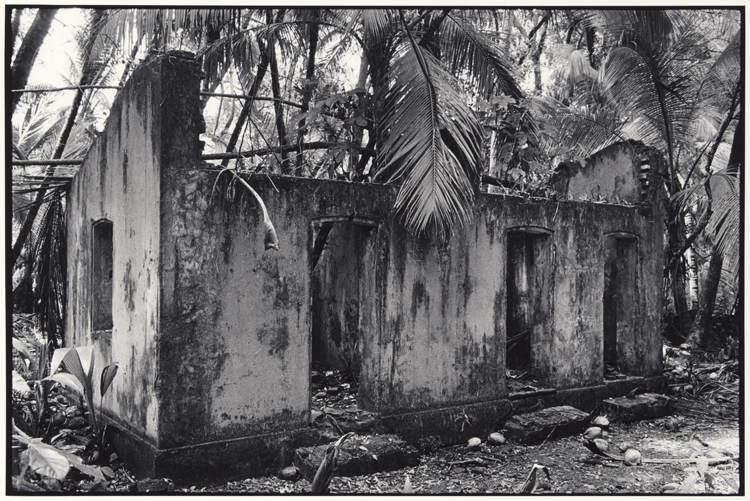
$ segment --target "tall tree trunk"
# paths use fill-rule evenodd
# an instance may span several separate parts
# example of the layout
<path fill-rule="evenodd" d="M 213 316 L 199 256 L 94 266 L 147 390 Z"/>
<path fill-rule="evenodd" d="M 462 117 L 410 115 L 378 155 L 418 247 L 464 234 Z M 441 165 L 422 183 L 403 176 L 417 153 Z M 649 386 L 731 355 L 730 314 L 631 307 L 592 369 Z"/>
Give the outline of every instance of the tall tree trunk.
<path fill-rule="evenodd" d="M 532 50 L 532 57 L 535 79 L 535 88 L 537 92 L 541 92 L 542 88 L 541 66 L 540 61 L 546 37 L 548 20 L 550 14 L 546 13 L 542 20 L 541 26 L 539 30 L 539 42 L 534 42 L 534 46 Z"/>
<path fill-rule="evenodd" d="M 10 36 L 10 40 L 5 40 L 8 44 L 9 50 L 11 56 L 14 54 L 16 46 L 17 39 L 20 27 L 20 21 L 21 13 L 23 9 L 13 9 L 12 14 L 11 26 L 10 33 L 5 36 Z"/>
<path fill-rule="evenodd" d="M 728 163 L 729 169 L 729 173 L 736 175 L 741 171 L 740 167 L 744 162 L 744 108 L 741 108 L 739 114 L 738 123 L 735 130 L 732 146 Z"/>
<path fill-rule="evenodd" d="M 47 36 L 53 19 L 59 9 L 55 8 L 50 9 L 46 8 L 40 8 L 25 37 L 11 66 L 11 89 L 21 89 L 25 88 L 30 73 L 42 44 Z M 12 115 L 22 95 L 21 93 L 12 93 L 10 114 Z"/>
<path fill-rule="evenodd" d="M 315 9 L 312 14 L 313 22 L 310 26 L 309 43 L 309 51 L 307 60 L 307 64 L 301 106 L 302 104 L 301 112 L 306 113 L 309 109 L 309 104 L 311 100 L 315 86 L 314 82 L 315 76 L 315 64 L 319 33 L 319 25 L 317 22 L 319 15 L 319 10 Z M 307 120 L 303 119 L 299 123 L 297 142 L 299 149 L 296 159 L 296 166 L 297 170 L 301 169 L 304 159 L 302 148 L 304 141 L 305 132 L 304 127 Z"/>
<path fill-rule="evenodd" d="M 273 40 L 269 40 L 269 64 L 271 72 L 271 80 L 272 94 L 274 98 L 273 104 L 275 113 L 275 120 L 279 144 L 282 147 L 288 144 L 285 126 L 282 103 L 280 101 L 282 98 L 280 89 L 278 68 L 275 50 L 275 44 Z M 283 148 L 281 154 L 282 164 L 279 166 L 284 174 L 288 174 L 288 153 Z"/>
<path fill-rule="evenodd" d="M 103 26 L 103 19 L 107 14 L 104 9 L 95 9 L 93 15 L 90 34 L 83 48 L 83 63 L 82 74 L 79 85 L 84 86 L 92 83 L 96 74 L 95 67 L 96 62 L 92 56 L 91 50 L 97 37 Z M 12 248 L 14 262 L 17 260 L 33 226 L 34 221 L 47 193 L 47 189 L 41 189 L 38 193 L 26 216 L 24 223 Z M 61 158 L 73 127 L 83 98 L 84 89 L 79 88 L 76 92 L 72 106 L 65 125 L 59 138 L 58 143 L 52 158 L 57 159 Z"/>
<path fill-rule="evenodd" d="M 668 270 L 672 290 L 675 309 L 678 316 L 679 322 L 680 332 L 683 336 L 687 336 L 691 328 L 691 321 L 687 299 L 685 279 L 685 270 L 682 259 L 677 259 Z M 682 240 L 680 236 L 681 231 L 680 226 L 676 221 L 674 215 L 670 215 L 668 228 L 669 244 L 672 256 L 680 250 Z"/>
<path fill-rule="evenodd" d="M 233 152 L 246 121 L 251 111 L 256 97 L 270 62 L 269 53 L 267 49 L 268 45 L 259 35 L 257 41 L 259 46 L 261 57 L 252 86 L 248 92 L 249 98 L 245 101 L 227 146 L 227 152 Z M 271 25 L 274 21 L 272 17 L 272 9 L 267 9 L 266 14 L 267 24 Z M 285 9 L 280 9 L 276 16 L 275 22 L 280 22 L 285 12 Z M 225 168 L 228 164 L 230 159 L 224 159 L 221 164 Z"/>
<path fill-rule="evenodd" d="M 700 304 L 698 312 L 685 344 L 692 348 L 705 346 L 710 328 L 710 323 L 720 282 L 723 260 L 720 254 L 714 246 L 712 254 L 709 262 L 708 270 L 700 298 Z"/>
<path fill-rule="evenodd" d="M 365 155 L 355 148 L 350 153 L 350 172 L 355 172 L 355 180 L 361 180 L 368 160 L 372 155 L 367 153 L 367 157 L 363 163 Z M 364 56 L 360 63 L 360 69 L 356 88 L 365 89 L 368 71 L 368 64 L 367 60 Z M 365 127 L 356 127 L 353 134 L 352 143 L 357 146 L 362 146 Z M 369 129 L 368 136 L 373 137 L 372 128 L 368 125 Z M 372 118 L 371 114 L 367 114 L 366 118 Z M 360 103 L 360 106 L 364 106 L 364 103 Z"/>

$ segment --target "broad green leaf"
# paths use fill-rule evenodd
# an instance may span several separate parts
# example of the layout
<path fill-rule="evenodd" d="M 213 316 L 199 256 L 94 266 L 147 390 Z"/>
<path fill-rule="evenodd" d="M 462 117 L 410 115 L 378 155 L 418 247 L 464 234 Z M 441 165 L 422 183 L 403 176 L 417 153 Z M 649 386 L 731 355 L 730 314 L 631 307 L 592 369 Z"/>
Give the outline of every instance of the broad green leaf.
<path fill-rule="evenodd" d="M 110 386 L 118 370 L 118 366 L 117 363 L 112 363 L 104 368 L 101 374 L 100 395 L 102 398 Z"/>
<path fill-rule="evenodd" d="M 92 346 L 84 346 L 76 348 L 78 353 L 80 360 L 82 366 L 86 375 L 86 379 L 89 383 L 93 381 L 93 376 L 94 360 L 95 358 L 93 348 Z"/>
<path fill-rule="evenodd" d="M 97 481 L 105 482 L 106 479 L 103 474 L 100 467 L 84 464 L 81 458 L 70 452 L 62 450 L 57 450 L 69 463 L 69 465 L 88 475 L 92 476 Z"/>
<path fill-rule="evenodd" d="M 47 377 L 43 380 L 49 380 L 58 382 L 78 392 L 82 396 L 86 395 L 84 389 L 80 381 L 74 376 L 70 374 L 66 373 L 58 373 Z"/>
<path fill-rule="evenodd" d="M 12 389 L 23 393 L 32 391 L 31 389 L 26 381 L 16 370 L 12 370 Z"/>
<path fill-rule="evenodd" d="M 72 349 L 63 357 L 62 364 L 64 370 L 76 377 L 84 388 L 84 394 L 90 394 L 91 387 L 90 382 L 82 364 L 77 347 Z"/>
<path fill-rule="evenodd" d="M 13 337 L 12 340 L 14 350 L 15 349 L 25 358 L 29 361 L 29 366 L 33 371 L 35 363 L 35 358 L 32 354 L 30 348 L 24 342 L 17 338 Z"/>
<path fill-rule="evenodd" d="M 59 451 L 53 447 L 41 442 L 41 439 L 32 439 L 28 446 L 29 456 L 29 467 L 38 474 L 54 478 L 60 481 L 64 480 L 70 470 L 70 464 L 64 455 Z"/>
<path fill-rule="evenodd" d="M 55 374 L 66 355 L 73 350 L 73 348 L 59 348 L 54 351 L 51 362 L 50 367 L 50 374 Z"/>
<path fill-rule="evenodd" d="M 12 419 L 12 424 L 13 428 L 12 433 L 13 433 L 13 437 L 23 443 L 27 444 L 31 441 L 31 437 L 18 428 L 16 424 L 15 419 Z"/>

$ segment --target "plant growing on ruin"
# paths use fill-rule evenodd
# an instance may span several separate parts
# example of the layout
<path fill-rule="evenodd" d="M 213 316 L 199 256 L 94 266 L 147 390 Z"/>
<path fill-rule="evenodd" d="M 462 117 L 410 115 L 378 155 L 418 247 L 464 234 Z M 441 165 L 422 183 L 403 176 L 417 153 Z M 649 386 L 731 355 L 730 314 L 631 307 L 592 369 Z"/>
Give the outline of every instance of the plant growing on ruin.
<path fill-rule="evenodd" d="M 74 390 L 85 398 L 88 410 L 88 419 L 95 435 L 99 454 L 102 460 L 105 452 L 104 431 L 97 417 L 94 405 L 94 352 L 91 346 L 75 348 L 58 348 L 53 355 L 50 370 L 52 375 L 45 379 L 58 382 Z M 100 377 L 100 409 L 104 394 L 109 388 L 118 370 L 118 363 L 111 363 L 102 370 Z M 55 372 L 61 367 L 65 372 Z"/>

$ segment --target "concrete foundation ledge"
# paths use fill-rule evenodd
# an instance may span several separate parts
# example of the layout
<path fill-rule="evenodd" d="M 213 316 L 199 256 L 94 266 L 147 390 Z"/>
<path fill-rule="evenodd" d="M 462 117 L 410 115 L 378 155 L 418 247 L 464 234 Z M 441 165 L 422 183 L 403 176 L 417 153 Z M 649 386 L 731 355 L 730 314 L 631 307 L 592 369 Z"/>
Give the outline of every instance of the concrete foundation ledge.
<path fill-rule="evenodd" d="M 121 429 L 113 435 L 113 443 L 119 457 L 123 458 L 129 470 L 138 478 L 169 478 L 179 485 L 192 485 L 204 481 L 218 481 L 233 480 L 265 475 L 275 475 L 283 468 L 292 464 L 294 453 L 296 448 L 323 444 L 332 441 L 332 436 L 325 429 L 307 428 L 300 428 L 271 434 L 197 444 L 169 449 L 160 449 L 128 430 Z"/>
<path fill-rule="evenodd" d="M 591 412 L 600 407 L 602 401 L 609 397 L 608 391 L 606 385 L 602 384 L 600 385 L 578 388 L 571 388 L 557 391 L 557 406 L 571 406 L 586 412 Z"/>
<path fill-rule="evenodd" d="M 638 388 L 643 388 L 653 393 L 662 393 L 666 390 L 667 384 L 667 378 L 663 376 L 646 378 L 642 377 L 629 377 L 625 379 L 615 380 L 608 380 L 604 382 L 607 388 L 609 398 L 613 398 L 626 395 L 630 392 Z"/>
<path fill-rule="evenodd" d="M 431 436 L 437 437 L 446 445 L 464 442 L 473 437 L 486 438 L 489 433 L 497 431 L 499 425 L 511 412 L 512 407 L 510 401 L 506 399 L 404 413 L 381 416 L 381 425 L 389 433 L 397 434 L 410 444 L 419 444 L 419 439 Z"/>

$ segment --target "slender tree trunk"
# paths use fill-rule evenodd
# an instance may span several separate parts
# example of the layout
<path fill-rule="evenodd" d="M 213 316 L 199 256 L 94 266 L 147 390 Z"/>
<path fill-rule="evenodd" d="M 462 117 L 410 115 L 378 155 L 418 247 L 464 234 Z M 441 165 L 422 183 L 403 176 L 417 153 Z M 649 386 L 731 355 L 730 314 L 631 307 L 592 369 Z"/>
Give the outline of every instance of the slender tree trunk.
<path fill-rule="evenodd" d="M 541 66 L 540 61 L 545 41 L 549 16 L 547 13 L 543 19 L 543 23 L 539 30 L 539 42 L 535 43 L 535 47 L 533 49 L 532 57 L 535 79 L 535 87 L 536 91 L 541 92 L 542 88 Z"/>
<path fill-rule="evenodd" d="M 700 304 L 698 312 L 685 344 L 692 348 L 705 346 L 710 328 L 710 323 L 720 282 L 723 260 L 720 254 L 714 246 L 713 252 L 710 259 L 707 274 L 700 297 Z"/>
<path fill-rule="evenodd" d="M 47 36 L 52 22 L 56 14 L 59 9 L 55 8 L 50 9 L 46 8 L 40 8 L 25 37 L 11 66 L 11 88 L 16 90 L 25 88 L 30 73 L 42 44 Z M 12 114 L 21 98 L 22 93 L 12 93 L 10 114 Z"/>
<path fill-rule="evenodd" d="M 281 100 L 281 96 L 277 61 L 274 42 L 270 39 L 269 44 L 269 64 L 271 72 L 271 80 L 272 94 L 275 99 L 273 103 L 275 114 L 275 120 L 279 144 L 283 147 L 288 144 Z M 281 154 L 282 163 L 280 167 L 283 173 L 288 173 L 288 154 L 283 148 Z"/>
<path fill-rule="evenodd" d="M 740 167 L 744 162 L 744 108 L 741 108 L 733 139 L 732 147 L 728 163 L 729 168 L 728 171 L 735 175 L 741 171 Z"/>
<path fill-rule="evenodd" d="M 84 59 L 81 79 L 78 85 L 90 85 L 95 77 L 95 62 L 92 57 L 91 50 L 103 24 L 102 20 L 108 14 L 102 9 L 95 9 L 91 24 L 92 29 L 88 39 L 84 45 L 83 55 Z M 47 193 L 47 189 L 40 189 L 26 217 L 17 239 L 12 248 L 14 262 L 17 260 L 33 226 L 34 221 Z M 57 159 L 62 158 L 65 148 L 76 119 L 83 97 L 84 89 L 79 89 L 76 93 L 71 109 L 52 158 Z"/>
<path fill-rule="evenodd" d="M 689 304 L 691 309 L 699 308 L 698 267 L 696 261 L 695 254 L 691 246 L 686 250 L 684 255 L 687 263 L 688 286 L 689 292 Z M 695 228 L 695 220 L 691 212 L 686 212 L 684 218 L 687 234 L 692 233 Z"/>
<path fill-rule="evenodd" d="M 261 57 L 253 83 L 247 94 L 252 96 L 245 101 L 227 146 L 227 152 L 233 152 L 246 121 L 252 109 L 255 97 L 256 97 L 263 79 L 268 68 L 270 60 L 267 45 L 259 35 L 257 40 L 259 46 Z M 277 14 L 275 22 L 280 22 L 286 10 L 282 8 Z M 271 10 L 267 9 L 267 24 L 273 23 Z M 225 167 L 229 164 L 229 159 L 224 159 L 221 166 Z"/>
<path fill-rule="evenodd" d="M 9 34 L 10 38 L 9 43 L 9 49 L 11 56 L 14 54 L 15 49 L 20 26 L 20 20 L 22 9 L 13 9 L 11 24 L 11 29 Z"/>
<path fill-rule="evenodd" d="M 680 327 L 680 331 L 683 336 L 687 336 L 691 328 L 691 322 L 685 288 L 685 270 L 681 259 L 677 259 L 668 269 L 669 276 L 670 275 L 675 309 L 678 316 Z M 672 255 L 676 254 L 681 247 L 680 228 L 674 217 L 669 217 L 670 222 L 668 226 L 669 243 Z"/>
<path fill-rule="evenodd" d="M 305 76 L 305 83 L 303 87 L 302 103 L 301 101 L 302 108 L 301 112 L 305 113 L 309 110 L 309 106 L 315 86 L 313 82 L 315 78 L 315 64 L 319 33 L 319 24 L 316 22 L 319 16 L 319 10 L 315 9 L 313 12 L 313 22 L 310 26 L 309 45 L 309 51 Z M 304 160 L 304 156 L 302 152 L 302 146 L 304 142 L 305 131 L 304 128 L 306 120 L 302 119 L 299 123 L 297 142 L 300 149 L 296 158 L 296 164 L 297 170 L 301 169 Z"/>
<path fill-rule="evenodd" d="M 364 163 L 360 160 L 365 156 L 357 150 L 353 149 L 350 153 L 350 171 L 355 173 L 355 179 L 360 180 L 363 175 L 366 164 L 370 157 L 369 155 Z M 360 68 L 357 85 L 357 88 L 364 89 L 366 85 L 368 64 L 367 59 L 363 57 L 360 63 Z M 357 146 L 362 146 L 362 142 L 364 137 L 364 133 L 365 127 L 356 127 L 353 134 L 352 143 Z M 368 135 L 372 137 L 372 128 L 370 128 Z M 365 117 L 372 119 L 371 115 Z M 363 102 L 359 104 L 363 107 Z"/>

